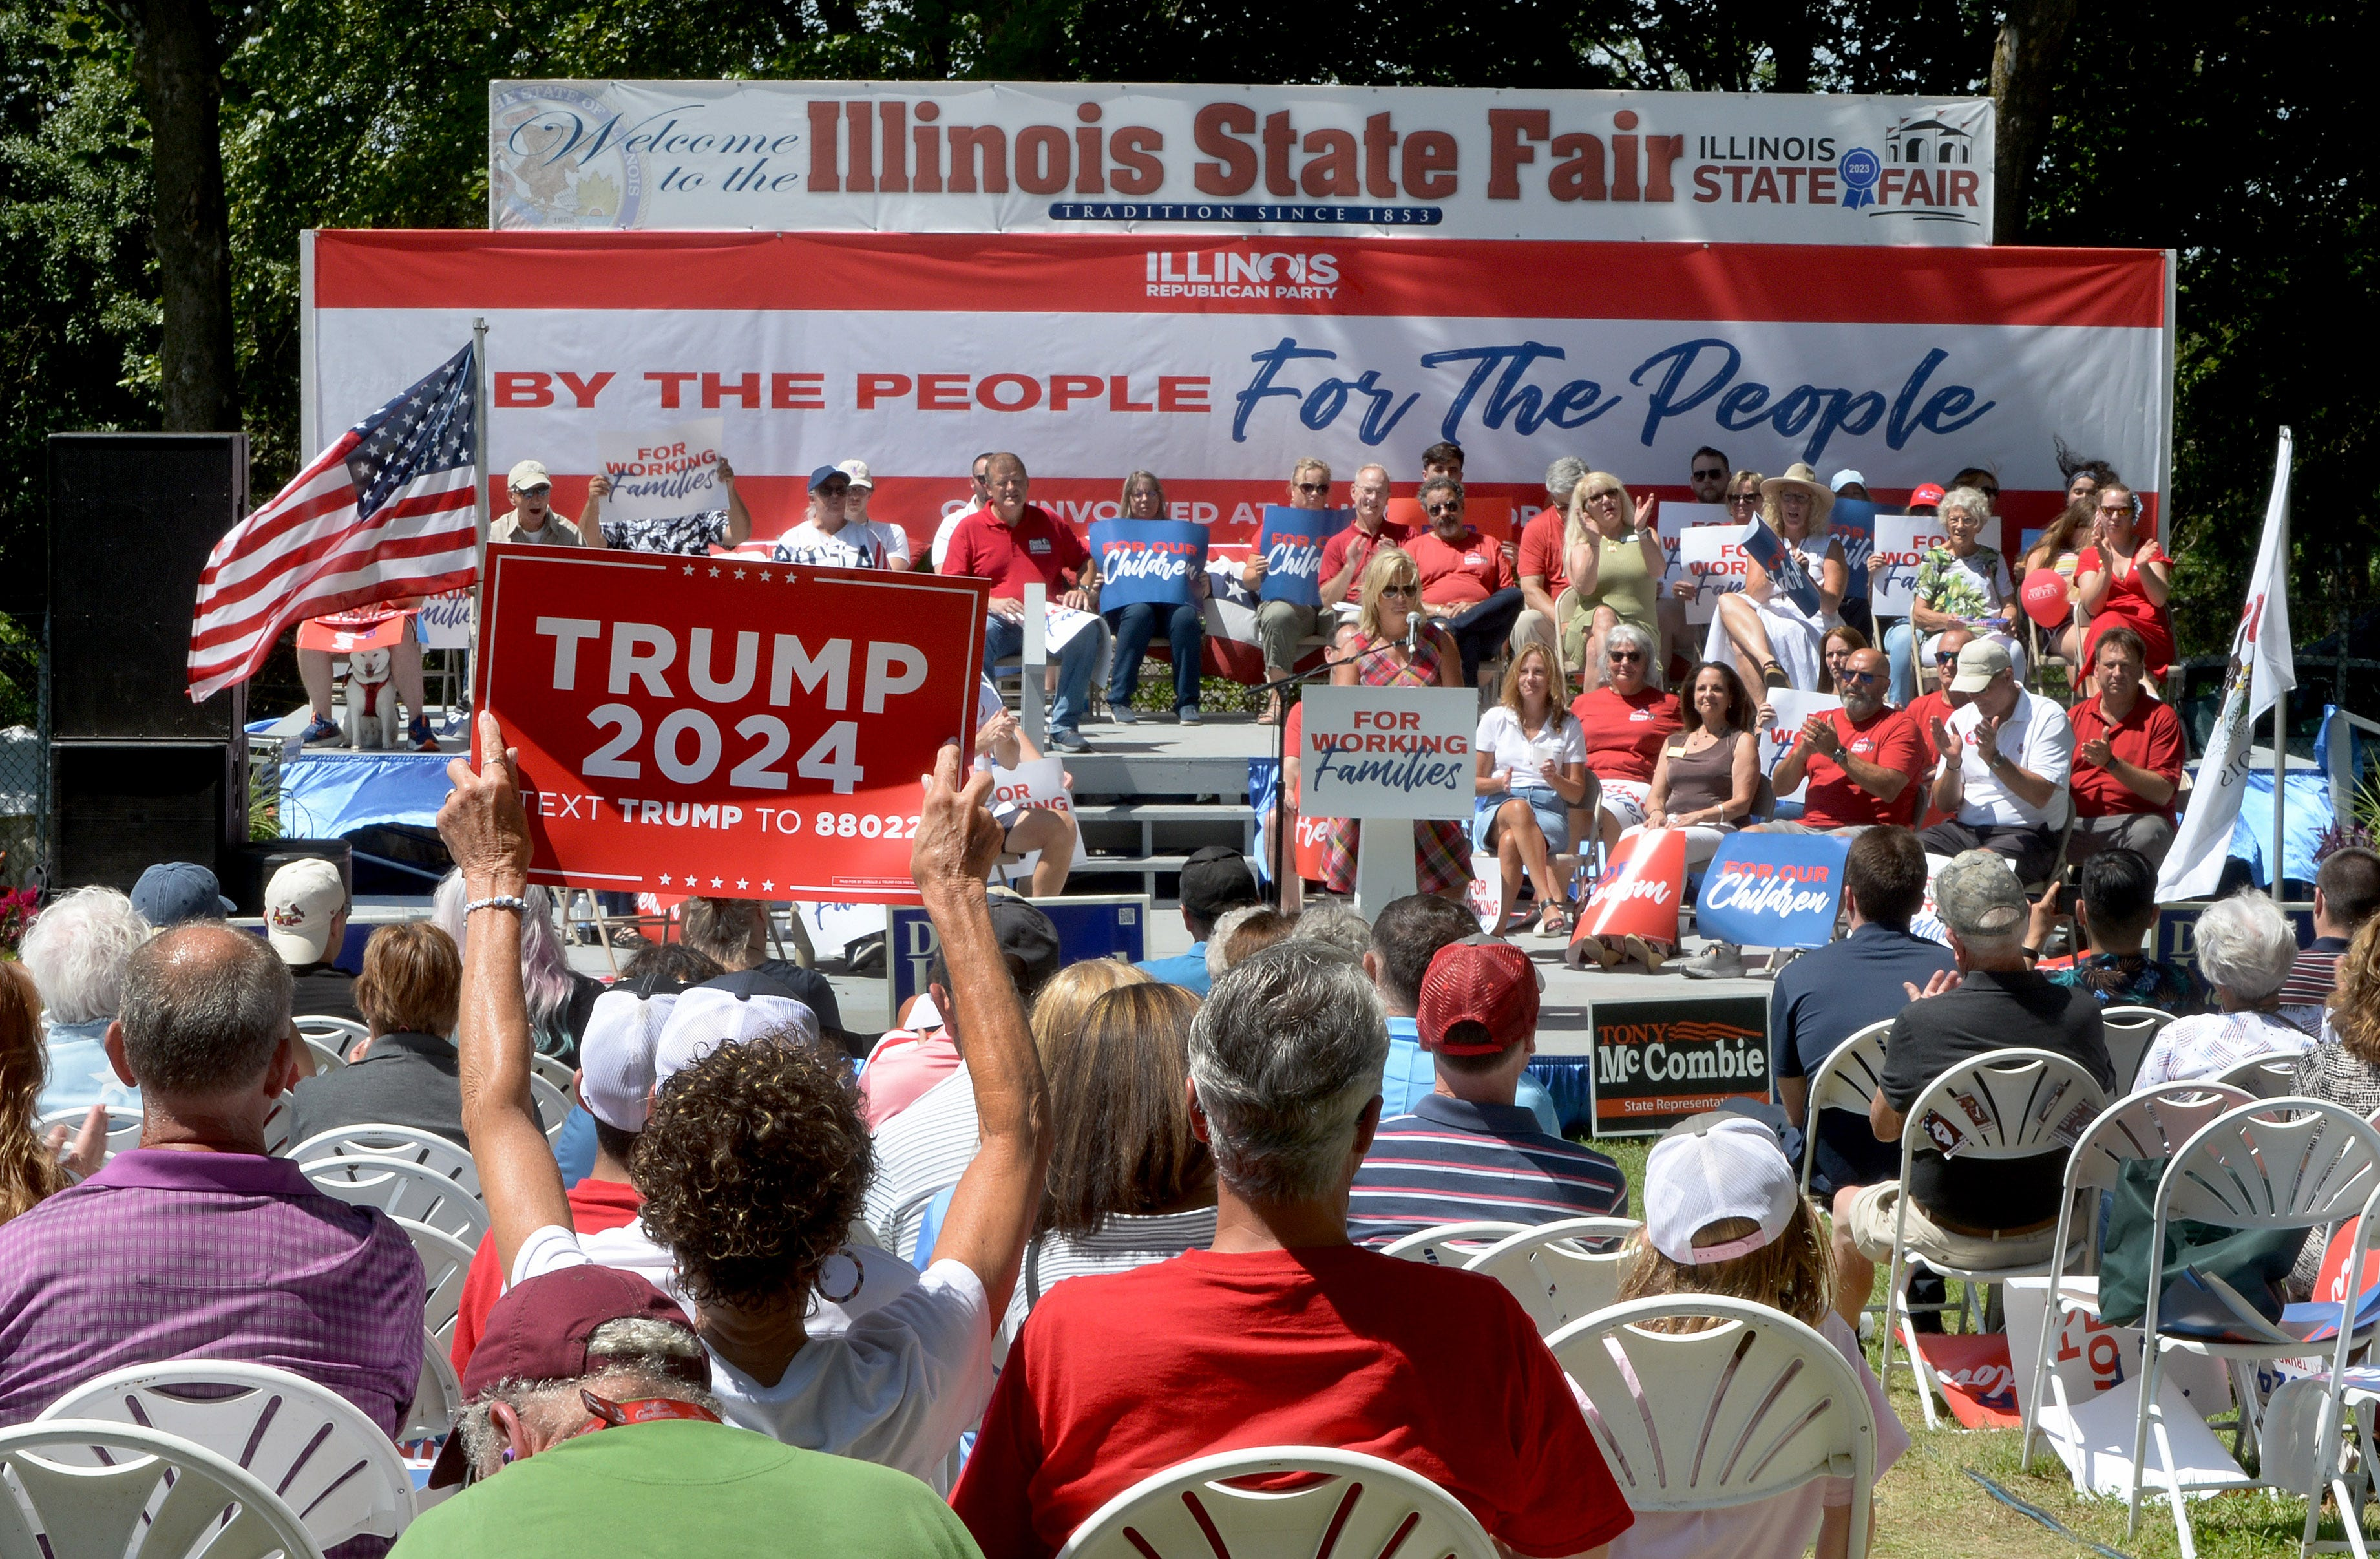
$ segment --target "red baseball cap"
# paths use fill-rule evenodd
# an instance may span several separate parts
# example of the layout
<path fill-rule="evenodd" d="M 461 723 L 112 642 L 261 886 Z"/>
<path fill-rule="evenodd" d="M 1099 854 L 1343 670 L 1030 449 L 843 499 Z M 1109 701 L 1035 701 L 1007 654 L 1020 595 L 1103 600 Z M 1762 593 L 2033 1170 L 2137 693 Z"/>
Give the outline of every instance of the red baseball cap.
<path fill-rule="evenodd" d="M 1912 490 L 1908 502 L 1912 509 L 1920 505 L 1938 505 L 1946 494 L 1944 487 L 1934 483 L 1927 483 Z"/>
<path fill-rule="evenodd" d="M 1491 1054 L 1505 1052 L 1535 1033 L 1539 1009 L 1540 977 L 1532 960 L 1519 947 L 1500 938 L 1483 935 L 1447 944 L 1433 956 L 1422 982 L 1415 1023 L 1423 1049 L 1451 1054 Z M 1455 1025 L 1469 1022 L 1484 1026 L 1489 1037 L 1488 1042 L 1448 1043 L 1444 1036 Z"/>
<path fill-rule="evenodd" d="M 489 1310 L 480 1340 L 461 1375 L 462 1398 L 467 1404 L 505 1380 L 574 1381 L 592 1372 L 591 1334 L 609 1321 L 633 1318 L 652 1319 L 688 1328 L 685 1310 L 642 1275 L 589 1263 L 546 1273 L 513 1286 Z M 429 1480 L 432 1488 L 460 1482 L 463 1468 L 462 1434 L 453 1431 L 443 1447 Z M 706 1356 L 670 1361 L 672 1371 L 691 1385 L 707 1389 L 710 1385 Z"/>

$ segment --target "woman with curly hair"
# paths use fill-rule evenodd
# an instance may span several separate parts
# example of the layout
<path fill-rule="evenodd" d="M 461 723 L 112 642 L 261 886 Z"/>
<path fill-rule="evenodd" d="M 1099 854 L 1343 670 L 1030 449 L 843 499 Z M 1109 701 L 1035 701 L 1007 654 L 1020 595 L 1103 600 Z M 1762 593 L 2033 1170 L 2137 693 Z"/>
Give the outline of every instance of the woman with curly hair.
<path fill-rule="evenodd" d="M 809 1336 L 804 1322 L 813 1291 L 859 1212 L 874 1158 L 846 1062 L 811 1043 L 781 1032 L 722 1045 L 662 1085 L 634 1155 L 643 1228 L 672 1253 L 728 1420 L 794 1444 L 886 1465 L 935 1483 L 960 1434 L 979 1418 L 991 1392 L 993 1321 L 1005 1311 L 1041 1192 L 1050 1113 L 1039 1062 L 993 932 L 984 883 L 1002 840 L 987 805 L 991 776 L 975 773 L 961 790 L 959 749 L 943 747 L 916 828 L 911 869 L 953 973 L 955 1021 L 965 1035 L 981 1146 L 958 1184 L 933 1253 L 917 1285 L 834 1336 Z M 466 881 L 468 901 L 461 1043 L 464 1117 L 492 1222 L 494 1250 L 513 1284 L 586 1263 L 555 1161 L 538 1124 L 527 1084 L 533 1040 L 520 979 L 520 901 L 528 859 L 528 829 L 499 730 L 482 714 L 480 772 L 458 761 L 439 828 Z"/>

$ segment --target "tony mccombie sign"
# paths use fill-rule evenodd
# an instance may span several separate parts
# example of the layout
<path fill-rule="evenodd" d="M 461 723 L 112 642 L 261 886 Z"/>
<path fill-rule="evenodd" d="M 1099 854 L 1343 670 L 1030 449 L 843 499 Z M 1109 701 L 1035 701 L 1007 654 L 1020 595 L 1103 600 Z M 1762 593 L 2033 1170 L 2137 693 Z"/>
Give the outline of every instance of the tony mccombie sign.
<path fill-rule="evenodd" d="M 1841 244 L 1989 244 L 1995 122 L 1989 98 L 1294 86 L 1141 85 L 982 82 L 496 80 L 490 84 L 490 226 L 995 232 L 1120 231 L 1194 225 L 1255 234 L 1338 229 L 1475 238 Z"/>
<path fill-rule="evenodd" d="M 971 743 L 988 586 L 983 580 L 765 564 L 753 560 L 499 544 L 486 549 L 477 694 L 517 751 L 532 836 L 532 880 L 589 888 L 834 902 L 916 902 L 908 864 L 922 782 L 945 740 Z"/>
<path fill-rule="evenodd" d="M 1685 1118 L 1736 1099 L 1769 1102 L 1771 1091 L 1766 998 L 1737 997 L 1710 1000 L 1676 1000 L 1596 1004 L 1589 1014 L 1595 1033 L 1594 1101 L 1595 1135 L 1611 1136 L 1658 1133 Z"/>

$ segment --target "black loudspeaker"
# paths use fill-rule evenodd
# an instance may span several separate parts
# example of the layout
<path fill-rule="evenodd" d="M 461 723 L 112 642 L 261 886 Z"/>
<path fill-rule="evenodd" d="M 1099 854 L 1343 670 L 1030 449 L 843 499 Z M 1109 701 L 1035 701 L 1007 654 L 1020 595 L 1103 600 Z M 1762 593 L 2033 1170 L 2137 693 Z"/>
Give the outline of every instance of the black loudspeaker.
<path fill-rule="evenodd" d="M 248 511 L 248 445 L 245 433 L 72 433 L 50 436 L 48 582 L 52 676 L 51 732 L 54 741 L 239 741 L 245 711 L 244 689 L 236 687 L 196 705 L 186 696 L 188 646 L 199 579 L 212 548 Z"/>
<path fill-rule="evenodd" d="M 87 743 L 54 745 L 52 751 L 54 821 L 50 882 L 60 888 L 97 884 L 129 890 L 146 867 L 161 861 L 188 860 L 218 869 L 247 834 L 244 747 L 220 741 L 210 743 Z"/>

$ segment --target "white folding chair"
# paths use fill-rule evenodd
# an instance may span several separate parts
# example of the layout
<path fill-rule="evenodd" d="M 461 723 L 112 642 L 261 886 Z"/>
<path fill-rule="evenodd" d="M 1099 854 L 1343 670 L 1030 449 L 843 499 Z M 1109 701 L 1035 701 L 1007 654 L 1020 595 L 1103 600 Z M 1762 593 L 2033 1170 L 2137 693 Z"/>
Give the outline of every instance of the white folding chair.
<path fill-rule="evenodd" d="M 2306 1228 L 2360 1215 L 2346 1273 L 2360 1275 L 2374 1215 L 2380 1211 L 2380 1132 L 2344 1105 L 2296 1096 L 2251 1102 L 2227 1111 L 2194 1133 L 2168 1161 L 2155 1200 L 2150 1251 L 2163 1251 L 2170 1219 L 2185 1219 L 2228 1228 Z M 2195 1548 L 2184 1494 L 2193 1489 L 2253 1487 L 2253 1480 L 2185 1480 L 2179 1478 L 2157 1397 L 2163 1358 L 2174 1350 L 2230 1361 L 2294 1358 L 2322 1351 L 2317 1344 L 2232 1343 L 2164 1334 L 2159 1322 L 2162 1280 L 2146 1285 L 2143 1352 L 2128 1499 L 2127 1537 L 2137 1531 L 2145 1461 L 2153 1431 L 2183 1557 L 2194 1559 Z M 2331 1470 L 2338 1457 L 2338 1394 L 2350 1357 L 2379 1331 L 2341 1325 L 2334 1346 L 2317 1468 Z M 2319 1484 L 2310 1494 L 2302 1542 L 2312 1545 L 2321 1504 Z M 2351 1275 L 2347 1289 L 2351 1308 L 2359 1280 Z M 2341 1511 L 2352 1526 L 2361 1512 Z"/>
<path fill-rule="evenodd" d="M 2174 1020 L 2174 1015 L 2158 1008 L 2134 1005 L 2118 1005 L 2102 1011 L 2103 1032 L 2118 1087 L 2130 1091 L 2146 1050 L 2158 1030 Z"/>
<path fill-rule="evenodd" d="M 1530 1225 L 1505 1221 L 1484 1220 L 1456 1223 L 1434 1226 L 1401 1237 L 1382 1248 L 1382 1253 L 1398 1259 L 1450 1267 L 1461 1267 L 1499 1242 L 1512 1236 L 1530 1232 Z"/>
<path fill-rule="evenodd" d="M 143 1119 L 142 1113 L 137 1108 L 112 1106 L 107 1108 L 103 1156 L 111 1160 L 116 1153 L 137 1148 L 140 1143 Z M 67 1127 L 69 1142 L 80 1131 L 89 1113 L 89 1105 L 52 1111 L 42 1114 L 36 1120 L 36 1137 L 46 1137 L 51 1127 L 62 1124 Z"/>
<path fill-rule="evenodd" d="M 459 1184 L 475 1199 L 481 1194 L 476 1166 L 468 1151 L 443 1136 L 417 1128 L 381 1123 L 369 1123 L 332 1128 L 298 1143 L 287 1155 L 302 1164 L 320 1159 L 340 1157 L 381 1157 L 403 1159 L 426 1165 Z"/>
<path fill-rule="evenodd" d="M 1608 1217 L 1581 1217 L 1541 1225 L 1503 1239 L 1463 1263 L 1464 1269 L 1494 1277 L 1512 1293 L 1536 1323 L 1541 1336 L 1548 1336 L 1567 1324 L 1617 1302 L 1624 1265 L 1630 1257 L 1624 1243 L 1644 1225 L 1636 1220 Z M 1613 1247 L 1602 1252 L 1588 1248 L 1597 1243 Z"/>
<path fill-rule="evenodd" d="M 29 1423 L 0 1431 L 0 1559 L 62 1559 L 91 1554 L 148 1559 L 322 1559 L 322 1550 L 289 1506 L 259 1479 L 211 1450 L 170 1433 L 120 1423 L 63 1419 Z"/>
<path fill-rule="evenodd" d="M 532 1074 L 552 1084 L 567 1100 L 574 1086 L 575 1077 L 574 1070 L 556 1057 L 532 1052 L 530 1059 Z"/>
<path fill-rule="evenodd" d="M 286 1157 L 293 1132 L 293 1113 L 290 1095 L 285 1092 L 275 1099 L 264 1123 L 263 1131 L 266 1153 L 271 1156 Z"/>
<path fill-rule="evenodd" d="M 299 1166 L 314 1188 L 351 1204 L 375 1206 L 388 1214 L 431 1226 L 475 1248 L 492 1226 L 485 1205 L 435 1168 L 408 1160 L 378 1156 L 342 1157 L 309 1161 Z"/>
<path fill-rule="evenodd" d="M 2271 1052 L 2248 1058 L 2221 1074 L 2216 1080 L 2240 1088 L 2260 1099 L 2273 1099 L 2291 1094 L 2294 1090 L 2296 1066 L 2301 1052 L 2283 1050 Z"/>
<path fill-rule="evenodd" d="M 1960 1158 L 1984 1162 L 2025 1158 L 2067 1151 L 2107 1103 L 2101 1087 L 2078 1061 L 2043 1049 L 2011 1048 L 1973 1056 L 1938 1076 L 1912 1102 L 1904 1118 L 1892 1252 L 1888 1269 L 1879 1379 L 1889 1379 L 1896 1323 L 1900 1327 L 1927 1430 L 1938 1427 L 1934 1374 L 1918 1347 L 1912 1317 L 1902 1291 L 1905 1273 L 1919 1264 L 1943 1277 L 1973 1286 L 2044 1275 L 2050 1270 L 2046 1261 L 1993 1269 L 1964 1269 L 1909 1250 L 1906 1236 L 1912 1163 L 1920 1148 L 1937 1148 L 1927 1129 L 1928 1118 L 1937 1116 L 1961 1134 Z M 2082 1127 L 2070 1126 L 2079 1109 Z"/>
<path fill-rule="evenodd" d="M 533 1104 L 539 1115 L 540 1127 L 550 1142 L 558 1138 L 573 1108 L 567 1086 L 558 1087 L 533 1069 L 528 1080 Z"/>
<path fill-rule="evenodd" d="M 392 1220 L 410 1236 L 424 1268 L 425 1290 L 423 1321 L 440 1353 L 449 1351 L 461 1300 L 461 1291 L 475 1252 L 448 1234 L 402 1217 Z"/>
<path fill-rule="evenodd" d="M 301 1037 L 321 1041 L 342 1055 L 357 1042 L 370 1038 L 368 1026 L 353 1019 L 326 1015 L 302 1015 L 292 1019 Z"/>
<path fill-rule="evenodd" d="M 45 1408 L 36 1420 L 78 1419 L 128 1423 L 178 1436 L 229 1458 L 276 1492 L 324 1550 L 357 1535 L 398 1536 L 417 1514 L 413 1484 L 402 1455 L 387 1434 L 346 1399 L 305 1378 L 266 1365 L 202 1359 L 188 1359 L 115 1370 L 67 1394 Z"/>
<path fill-rule="evenodd" d="M 1308 1447 L 1261 1447 L 1202 1456 L 1152 1475 L 1115 1496 L 1075 1529 L 1056 1559 L 1210 1559 L 1212 1555 L 1386 1554 L 1391 1552 L 1432 1559 L 1493 1559 L 1499 1550 L 1476 1520 L 1454 1497 L 1419 1475 L 1387 1460 L 1351 1451 Z M 1315 1476 L 1314 1480 L 1288 1490 L 1233 1488 L 1233 1480 L 1299 1472 Z"/>
<path fill-rule="evenodd" d="M 1848 1477 L 1852 1486 L 1848 1553 L 1864 1553 L 1872 1518 L 1870 1504 L 1876 1451 L 1876 1426 L 1865 1389 L 1851 1362 L 1816 1330 L 1779 1311 L 1745 1300 L 1709 1295 L 1672 1295 L 1622 1303 L 1572 1323 L 1547 1340 L 1558 1362 L 1593 1405 L 1589 1421 L 1632 1509 L 1640 1513 L 1700 1511 L 1735 1506 L 1781 1494 L 1822 1477 Z M 1718 1324 L 1692 1333 L 1651 1330 L 1646 1323 L 1673 1318 L 1711 1318 Z"/>
<path fill-rule="evenodd" d="M 322 1077 L 344 1068 L 347 1064 L 345 1054 L 333 1046 L 312 1037 L 304 1037 L 303 1041 L 310 1055 L 313 1077 Z"/>
<path fill-rule="evenodd" d="M 399 1443 L 440 1438 L 452 1431 L 460 1416 L 463 1405 L 459 1378 L 449 1355 L 451 1337 L 444 1343 L 425 1329 L 423 1362 L 413 1403 L 396 1439 Z"/>
<path fill-rule="evenodd" d="M 1865 1115 L 1884 1073 L 1885 1041 L 1893 1023 L 1888 1018 L 1863 1028 L 1841 1041 L 1805 1079 L 1807 1102 L 1803 1118 L 1804 1140 L 1800 1188 L 1805 1197 L 1809 1194 L 1814 1171 L 1819 1112 L 1830 1108 Z"/>
<path fill-rule="evenodd" d="M 2099 1248 L 2099 1198 L 2081 1193 L 2113 1189 L 2130 1161 L 2168 1159 L 2199 1129 L 2223 1113 L 2253 1100 L 2244 1090 L 2203 1079 L 2156 1085 L 2125 1096 L 2107 1107 L 2079 1139 L 2069 1160 L 2049 1277 L 2049 1296 L 2028 1391 L 2023 1398 L 2020 1469 L 2028 1469 L 2046 1388 L 2062 1414 L 2072 1411 L 2061 1379 L 2047 1368 L 2051 1348 L 2069 1314 L 2080 1312 L 2097 1318 L 2097 1282 L 2070 1287 L 2066 1260 L 2070 1241 L 2095 1271 Z M 2076 1241 L 2070 1226 L 2079 1200 L 2087 1207 L 2082 1236 Z"/>

